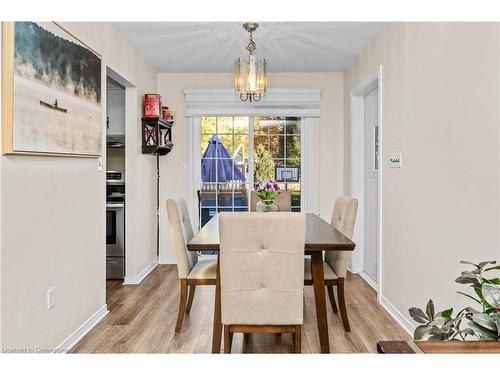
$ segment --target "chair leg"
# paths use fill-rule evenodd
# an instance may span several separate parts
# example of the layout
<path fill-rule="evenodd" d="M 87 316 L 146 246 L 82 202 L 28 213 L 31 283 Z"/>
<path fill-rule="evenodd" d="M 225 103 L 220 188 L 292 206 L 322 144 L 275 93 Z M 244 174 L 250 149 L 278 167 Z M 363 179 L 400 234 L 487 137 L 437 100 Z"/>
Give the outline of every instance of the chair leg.
<path fill-rule="evenodd" d="M 293 337 L 294 347 L 295 353 L 301 353 L 301 326 L 299 325 L 297 325 L 295 329 L 295 333 L 293 333 Z"/>
<path fill-rule="evenodd" d="M 343 278 L 339 278 L 338 281 L 338 296 L 340 312 L 345 330 L 348 332 L 350 331 L 350 326 L 347 314 L 344 291 L 344 283 L 345 279 Z"/>
<path fill-rule="evenodd" d="M 175 332 L 180 332 L 182 325 L 185 311 L 186 307 L 187 293 L 187 280 L 185 279 L 180 279 L 181 284 L 180 301 L 178 315 L 175 330 Z"/>
<path fill-rule="evenodd" d="M 327 285 L 327 289 L 331 305 L 334 313 L 337 314 L 338 312 L 337 305 L 335 299 L 334 290 L 332 285 Z"/>
<path fill-rule="evenodd" d="M 232 342 L 232 333 L 230 333 L 230 326 L 228 325 L 224 325 L 224 353 L 226 354 L 230 354 L 231 350 Z"/>
<path fill-rule="evenodd" d="M 186 309 L 186 313 L 188 313 L 190 312 L 194 297 L 196 288 L 196 285 L 190 285 L 189 288 L 189 295 Z"/>
<path fill-rule="evenodd" d="M 247 333 L 242 334 L 244 335 L 244 339 L 245 343 L 249 344 L 248 343 L 250 339 L 250 335 L 251 334 Z"/>
<path fill-rule="evenodd" d="M 250 333 L 243 333 L 243 353 L 251 353 L 252 351 L 252 338 Z"/>

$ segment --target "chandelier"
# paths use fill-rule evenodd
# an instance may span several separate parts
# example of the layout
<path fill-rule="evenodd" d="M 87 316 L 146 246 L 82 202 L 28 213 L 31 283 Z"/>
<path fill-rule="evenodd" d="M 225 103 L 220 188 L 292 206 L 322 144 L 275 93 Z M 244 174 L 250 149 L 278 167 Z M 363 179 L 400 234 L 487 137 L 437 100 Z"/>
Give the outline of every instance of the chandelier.
<path fill-rule="evenodd" d="M 248 58 L 236 58 L 234 65 L 235 71 L 234 83 L 236 92 L 239 93 L 239 96 L 242 101 L 258 102 L 266 93 L 267 85 L 266 62 L 264 58 L 258 58 L 252 54 L 256 49 L 256 44 L 253 39 L 253 33 L 258 27 L 258 23 L 251 22 L 243 23 L 243 27 L 249 34 L 249 42 L 246 48 L 249 53 Z"/>

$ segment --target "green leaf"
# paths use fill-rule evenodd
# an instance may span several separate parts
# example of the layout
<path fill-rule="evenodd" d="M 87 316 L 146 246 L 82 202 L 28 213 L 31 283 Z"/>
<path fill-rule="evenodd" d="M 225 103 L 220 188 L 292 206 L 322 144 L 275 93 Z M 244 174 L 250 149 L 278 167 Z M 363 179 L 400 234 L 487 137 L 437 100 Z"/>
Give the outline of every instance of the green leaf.
<path fill-rule="evenodd" d="M 430 320 L 434 320 L 435 314 L 435 310 L 434 305 L 432 299 L 430 299 L 427 304 L 426 309 L 426 313 Z"/>
<path fill-rule="evenodd" d="M 428 339 L 431 335 L 438 333 L 440 330 L 437 328 L 432 326 L 426 325 L 421 325 L 417 327 L 416 328 L 414 332 L 414 339 L 417 340 L 424 340 Z"/>
<path fill-rule="evenodd" d="M 482 292 L 481 287 L 474 287 L 474 291 L 475 291 L 477 296 L 479 297 L 481 301 L 483 300 L 483 296 Z"/>
<path fill-rule="evenodd" d="M 489 307 L 485 308 L 483 313 L 488 314 L 497 313 L 495 312 L 500 311 L 500 307 L 497 308 L 493 307 Z"/>
<path fill-rule="evenodd" d="M 500 335 L 500 314 L 498 311 L 495 315 L 495 318 L 494 318 L 496 326 L 497 326 L 497 334 Z"/>
<path fill-rule="evenodd" d="M 452 314 L 453 312 L 453 308 L 449 308 L 451 309 L 445 310 L 443 311 L 438 313 L 439 316 L 441 316 L 446 319 L 451 319 Z"/>
<path fill-rule="evenodd" d="M 455 282 L 462 284 L 467 284 L 476 282 L 476 279 L 464 276 L 459 276 L 459 277 L 455 279 Z"/>
<path fill-rule="evenodd" d="M 469 335 L 473 335 L 471 336 L 475 335 L 475 333 L 473 329 L 470 328 L 466 328 L 460 331 L 462 334 Z"/>
<path fill-rule="evenodd" d="M 425 325 L 420 325 L 415 328 L 414 335 L 414 339 L 417 340 L 422 340 L 429 334 L 432 329 L 432 327 Z"/>
<path fill-rule="evenodd" d="M 486 261 L 480 262 L 478 266 L 481 268 L 482 268 L 487 265 L 490 264 L 496 264 L 496 261 L 492 260 L 493 261 Z"/>
<path fill-rule="evenodd" d="M 480 325 L 476 324 L 476 323 L 472 321 L 470 322 L 469 323 L 469 327 L 473 330 L 475 335 L 479 336 L 481 340 L 488 341 L 498 340 L 498 335 L 485 328 Z"/>
<path fill-rule="evenodd" d="M 491 267 L 484 270 L 484 272 L 490 271 L 491 270 L 496 270 L 494 269 L 499 270 L 500 270 L 500 265 L 492 267 Z"/>
<path fill-rule="evenodd" d="M 491 331 L 497 331 L 496 322 L 486 314 L 476 314 L 471 317 L 473 322 L 481 326 L 482 327 L 487 329 Z"/>
<path fill-rule="evenodd" d="M 481 312 L 473 308 L 469 307 L 465 308 L 466 312 L 470 314 L 481 314 Z"/>
<path fill-rule="evenodd" d="M 443 325 L 443 329 L 446 331 L 453 330 L 459 330 L 460 325 L 462 318 L 460 317 L 458 318 L 456 318 L 448 320 L 444 326 Z"/>
<path fill-rule="evenodd" d="M 435 333 L 437 334 L 433 334 L 429 336 L 428 336 L 427 340 L 430 341 L 445 341 L 448 339 L 448 335 L 441 333 Z"/>
<path fill-rule="evenodd" d="M 487 280 L 492 284 L 496 285 L 500 285 L 500 278 L 495 278 Z"/>
<path fill-rule="evenodd" d="M 482 291 L 483 298 L 490 306 L 495 307 L 499 307 L 500 305 L 500 288 L 497 286 L 489 284 L 484 284 L 482 287 L 481 291 Z"/>
<path fill-rule="evenodd" d="M 462 275 L 455 279 L 455 282 L 462 284 L 471 284 L 476 287 L 480 287 L 480 285 L 481 285 L 478 277 L 476 276 L 472 277 L 468 275 L 466 276 Z"/>
<path fill-rule="evenodd" d="M 460 264 L 466 264 L 473 265 L 477 267 L 478 267 L 480 266 L 476 264 L 468 261 L 460 261 Z"/>
<path fill-rule="evenodd" d="M 409 309 L 409 315 L 417 322 L 421 323 L 425 323 L 429 322 L 429 318 L 427 316 L 420 308 L 413 307 Z"/>

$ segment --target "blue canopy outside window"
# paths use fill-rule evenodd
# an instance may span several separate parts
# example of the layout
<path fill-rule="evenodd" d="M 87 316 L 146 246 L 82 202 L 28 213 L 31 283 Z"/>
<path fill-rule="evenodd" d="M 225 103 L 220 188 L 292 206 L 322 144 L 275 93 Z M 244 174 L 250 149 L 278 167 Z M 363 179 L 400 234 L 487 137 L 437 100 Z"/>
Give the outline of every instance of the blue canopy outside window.
<path fill-rule="evenodd" d="M 219 182 L 240 181 L 244 181 L 246 180 L 245 176 L 234 162 L 233 160 L 217 135 L 213 135 L 210 139 L 207 147 L 203 155 L 201 169 L 202 182 Z"/>

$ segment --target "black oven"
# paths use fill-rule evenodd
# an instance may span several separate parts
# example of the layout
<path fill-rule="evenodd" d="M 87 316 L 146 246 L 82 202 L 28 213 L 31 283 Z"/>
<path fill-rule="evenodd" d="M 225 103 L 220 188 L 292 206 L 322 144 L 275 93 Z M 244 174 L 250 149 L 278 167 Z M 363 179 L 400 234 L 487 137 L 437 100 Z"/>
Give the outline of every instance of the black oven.
<path fill-rule="evenodd" d="M 115 245 L 117 241 L 116 242 L 117 237 L 116 230 L 116 212 L 115 210 L 107 209 L 106 212 L 106 245 Z"/>
<path fill-rule="evenodd" d="M 106 275 L 107 279 L 124 279 L 125 273 L 125 180 L 123 171 L 108 171 L 106 177 L 107 177 L 106 196 Z"/>

